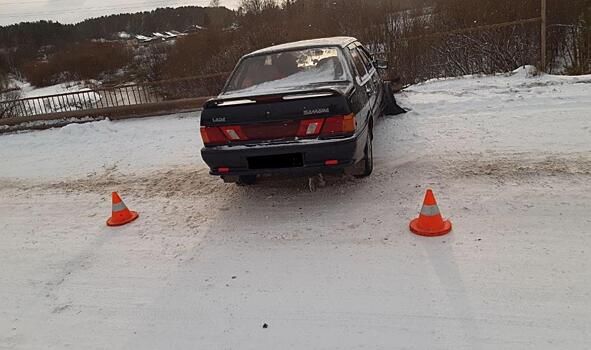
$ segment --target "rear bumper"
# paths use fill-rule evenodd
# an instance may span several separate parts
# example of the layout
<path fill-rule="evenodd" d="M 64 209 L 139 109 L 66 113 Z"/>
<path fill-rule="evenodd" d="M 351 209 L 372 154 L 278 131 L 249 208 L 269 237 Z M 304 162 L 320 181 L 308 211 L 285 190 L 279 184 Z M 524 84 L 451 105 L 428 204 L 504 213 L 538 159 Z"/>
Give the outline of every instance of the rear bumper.
<path fill-rule="evenodd" d="M 218 176 L 237 176 L 284 173 L 295 174 L 338 172 L 357 163 L 364 157 L 364 149 L 367 132 L 344 139 L 320 140 L 304 140 L 280 143 L 269 143 L 256 145 L 208 147 L 201 149 L 202 158 L 211 169 L 210 174 Z M 302 154 L 303 166 L 279 168 L 251 169 L 249 165 L 249 158 L 255 157 L 278 156 L 287 154 Z M 325 165 L 326 160 L 338 160 L 338 165 Z M 219 168 L 228 168 L 229 172 L 220 172 Z"/>

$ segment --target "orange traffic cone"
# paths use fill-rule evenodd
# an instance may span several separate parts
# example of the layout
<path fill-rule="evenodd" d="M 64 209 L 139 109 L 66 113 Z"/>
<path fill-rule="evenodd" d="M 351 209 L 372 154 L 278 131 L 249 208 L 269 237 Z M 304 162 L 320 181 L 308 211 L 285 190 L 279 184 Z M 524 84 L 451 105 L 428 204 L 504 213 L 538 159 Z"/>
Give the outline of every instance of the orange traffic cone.
<path fill-rule="evenodd" d="M 107 226 L 121 226 L 136 220 L 139 216 L 138 212 L 130 211 L 121 199 L 117 192 L 112 192 L 112 214 L 111 218 L 107 222 Z"/>
<path fill-rule="evenodd" d="M 430 237 L 445 235 L 451 231 L 452 225 L 450 221 L 444 221 L 441 215 L 435 198 L 432 190 L 428 189 L 425 197 L 423 206 L 419 217 L 410 223 L 410 230 L 414 233 L 418 235 Z"/>

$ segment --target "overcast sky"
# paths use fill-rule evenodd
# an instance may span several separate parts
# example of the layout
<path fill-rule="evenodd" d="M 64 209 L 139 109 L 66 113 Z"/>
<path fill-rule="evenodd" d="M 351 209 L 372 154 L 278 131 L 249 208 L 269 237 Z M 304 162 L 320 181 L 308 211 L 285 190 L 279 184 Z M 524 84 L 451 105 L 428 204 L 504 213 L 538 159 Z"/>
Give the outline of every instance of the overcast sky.
<path fill-rule="evenodd" d="M 128 12 L 135 12 L 147 10 L 152 10 L 158 7 L 172 7 L 188 5 L 207 6 L 210 1 L 208 0 L 177 1 L 173 0 L 129 0 L 125 1 L 117 0 L 102 0 L 98 1 L 94 0 L 0 0 L 0 25 L 6 25 L 20 22 L 41 20 L 41 19 L 58 21 L 64 23 L 76 23 L 88 18 L 104 15 Z M 220 0 L 221 5 L 235 9 L 239 0 Z"/>

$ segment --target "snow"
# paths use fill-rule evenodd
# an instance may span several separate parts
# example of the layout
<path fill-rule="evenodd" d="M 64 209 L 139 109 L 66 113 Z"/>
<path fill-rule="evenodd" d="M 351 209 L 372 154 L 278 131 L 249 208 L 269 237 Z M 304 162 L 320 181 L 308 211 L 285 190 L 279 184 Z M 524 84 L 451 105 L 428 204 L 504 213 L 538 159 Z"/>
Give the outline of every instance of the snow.
<path fill-rule="evenodd" d="M 56 128 L 40 132 L 6 135 L 0 136 L 0 158 L 11 166 L 0 167 L 0 178 L 21 179 L 46 179 L 55 180 L 67 178 L 81 178 L 110 169 L 116 169 L 124 173 L 194 163 L 203 166 L 199 156 L 199 151 L 202 145 L 199 135 L 199 124 L 198 113 L 188 113 L 174 116 L 147 119 L 140 122 L 133 120 L 115 122 L 106 120 L 84 124 L 70 124 L 62 128 Z"/>
<path fill-rule="evenodd" d="M 143 41 L 150 41 L 154 38 L 146 37 L 148 36 L 139 35 L 135 35 L 136 39 Z"/>
<path fill-rule="evenodd" d="M 254 52 L 249 55 L 257 55 L 274 52 L 308 48 L 312 46 L 316 46 L 320 47 L 325 46 L 338 46 L 346 44 L 356 40 L 352 37 L 330 37 L 326 38 L 321 38 L 317 39 L 305 40 L 294 42 L 287 43 L 269 47 Z"/>
<path fill-rule="evenodd" d="M 87 117 L 73 117 L 63 118 L 52 120 L 42 120 L 27 122 L 20 123 L 15 125 L 0 125 L 0 133 L 5 133 L 21 131 L 28 131 L 38 129 L 47 129 L 53 127 L 59 127 L 74 123 L 84 123 L 93 121 L 97 121 L 105 119 L 104 117 L 85 116 Z"/>
<path fill-rule="evenodd" d="M 326 186 L 309 193 L 307 179 L 269 178 L 252 187 L 235 187 L 210 177 L 199 156 L 198 115 L 185 115 L 115 122 L 105 121 L 35 132 L 0 136 L 0 267 L 0 347 L 10 349 L 60 349 L 65 347 L 91 349 L 168 348 L 251 349 L 586 349 L 591 342 L 591 249 L 590 220 L 591 198 L 591 77 L 532 76 L 521 69 L 511 75 L 438 80 L 410 87 L 397 98 L 411 111 L 405 115 L 384 118 L 375 128 L 375 175 L 363 180 L 328 175 Z M 438 238 L 423 238 L 410 234 L 407 223 L 418 214 L 426 187 L 434 188 L 442 213 L 455 224 L 452 234 Z M 119 191 L 130 208 L 141 213 L 138 221 L 117 229 L 106 228 L 112 190 Z"/>
<path fill-rule="evenodd" d="M 21 89 L 22 98 L 28 98 L 59 94 L 86 91 L 90 91 L 90 89 L 84 87 L 79 84 L 71 83 L 64 83 L 45 87 L 39 88 L 33 86 L 27 82 L 15 81 L 17 87 Z"/>
<path fill-rule="evenodd" d="M 100 94 L 93 92 L 88 88 L 83 87 L 81 83 L 65 83 L 39 88 L 32 86 L 29 82 L 14 81 L 16 86 L 21 90 L 21 94 L 20 98 L 31 98 L 70 93 L 83 92 L 87 92 L 79 95 L 69 95 L 63 96 L 58 99 L 45 99 L 41 102 L 30 104 L 35 106 L 36 114 L 61 112 L 77 110 L 81 108 L 81 103 L 90 104 L 98 102 L 101 98 Z"/>
<path fill-rule="evenodd" d="M 118 38 L 123 39 L 130 39 L 132 36 L 128 33 L 124 31 L 120 31 L 122 32 L 117 33 Z"/>

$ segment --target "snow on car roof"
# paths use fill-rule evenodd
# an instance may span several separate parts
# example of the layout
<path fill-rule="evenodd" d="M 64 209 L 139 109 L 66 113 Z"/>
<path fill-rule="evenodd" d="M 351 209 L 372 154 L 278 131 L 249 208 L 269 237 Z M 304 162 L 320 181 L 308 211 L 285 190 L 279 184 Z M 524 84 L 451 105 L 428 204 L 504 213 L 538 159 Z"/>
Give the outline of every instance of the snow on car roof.
<path fill-rule="evenodd" d="M 265 48 L 260 50 L 254 51 L 246 56 L 253 56 L 263 54 L 276 52 L 290 50 L 299 49 L 311 47 L 328 46 L 337 46 L 344 47 L 353 42 L 357 41 L 357 39 L 352 37 L 331 37 L 327 38 L 323 38 L 307 40 L 282 44 Z"/>

